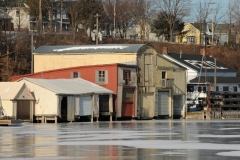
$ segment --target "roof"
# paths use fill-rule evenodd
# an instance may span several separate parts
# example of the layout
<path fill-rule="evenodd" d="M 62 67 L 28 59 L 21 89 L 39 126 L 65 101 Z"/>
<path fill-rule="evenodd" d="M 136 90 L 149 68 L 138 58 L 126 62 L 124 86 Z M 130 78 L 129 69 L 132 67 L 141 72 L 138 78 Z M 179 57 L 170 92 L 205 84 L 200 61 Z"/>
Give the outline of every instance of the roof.
<path fill-rule="evenodd" d="M 214 58 L 207 56 L 206 57 L 206 67 L 205 66 L 205 63 L 204 66 L 202 62 L 203 60 L 203 56 L 199 54 L 181 54 L 181 58 L 180 59 L 180 54 L 174 53 L 169 53 L 167 54 L 163 54 L 163 56 L 164 56 L 171 59 L 171 60 L 175 60 L 178 63 L 186 67 L 186 68 L 190 68 L 198 72 L 199 72 L 202 66 L 202 70 L 204 73 L 205 67 L 206 69 L 207 68 L 208 73 L 209 72 L 214 72 Z M 233 69 L 218 61 L 216 62 L 217 66 L 216 71 L 219 72 L 236 72 L 237 74 L 237 70 Z"/>
<path fill-rule="evenodd" d="M 189 23 L 192 25 L 200 31 L 206 31 L 206 24 L 202 23 L 198 23 L 194 22 L 195 23 Z"/>
<path fill-rule="evenodd" d="M 56 54 L 71 53 L 75 54 L 88 53 L 137 53 L 142 46 L 144 46 L 144 44 L 100 44 L 98 45 L 73 45 L 55 46 L 41 46 L 37 48 L 34 52 L 34 54 Z"/>
<path fill-rule="evenodd" d="M 24 88 L 25 86 L 24 82 L 0 82 L 0 96 L 2 100 L 10 100 L 19 99 L 19 94 L 20 92 L 24 92 Z M 30 94 L 28 97 L 20 98 L 23 99 L 33 99 L 33 98 Z"/>
<path fill-rule="evenodd" d="M 24 78 L 18 81 L 24 80 L 28 81 L 42 87 L 47 89 L 57 94 L 75 95 L 79 95 L 92 93 L 105 94 L 113 94 L 113 91 L 107 89 L 98 85 L 80 78 L 68 79 L 42 79 L 28 78 Z"/>
<path fill-rule="evenodd" d="M 216 80 L 217 83 L 240 83 L 240 77 L 217 77 Z M 190 83 L 199 83 L 197 82 L 201 83 L 205 83 L 205 77 L 200 77 L 200 82 L 198 76 L 197 78 L 195 78 L 191 80 L 190 79 Z M 214 83 L 214 77 L 207 77 L 207 79 L 210 83 Z"/>

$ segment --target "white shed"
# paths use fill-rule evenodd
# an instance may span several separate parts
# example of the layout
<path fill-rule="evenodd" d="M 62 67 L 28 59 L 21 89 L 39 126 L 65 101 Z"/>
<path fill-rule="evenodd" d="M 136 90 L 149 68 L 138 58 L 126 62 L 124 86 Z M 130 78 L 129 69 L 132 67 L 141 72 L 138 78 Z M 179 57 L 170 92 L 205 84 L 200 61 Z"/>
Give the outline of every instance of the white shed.
<path fill-rule="evenodd" d="M 24 82 L 33 94 L 36 100 L 34 105 L 35 107 L 34 116 L 37 120 L 41 120 L 45 122 L 48 120 L 53 119 L 56 123 L 57 118 L 60 120 L 74 121 L 82 116 L 91 116 L 91 120 L 93 120 L 93 117 L 98 117 L 101 106 L 99 106 L 99 95 L 104 95 L 109 96 L 108 109 L 109 115 L 111 115 L 113 108 L 113 103 L 112 96 L 113 92 L 98 85 L 85 80 L 80 78 L 70 79 L 40 79 L 28 78 L 24 78 L 18 81 Z"/>
<path fill-rule="evenodd" d="M 0 90 L 1 104 L 5 112 L 7 117 L 13 119 L 29 120 L 32 121 L 33 119 L 33 101 L 35 101 L 34 97 L 32 95 L 27 87 L 24 83 L 25 82 L 0 82 Z"/>

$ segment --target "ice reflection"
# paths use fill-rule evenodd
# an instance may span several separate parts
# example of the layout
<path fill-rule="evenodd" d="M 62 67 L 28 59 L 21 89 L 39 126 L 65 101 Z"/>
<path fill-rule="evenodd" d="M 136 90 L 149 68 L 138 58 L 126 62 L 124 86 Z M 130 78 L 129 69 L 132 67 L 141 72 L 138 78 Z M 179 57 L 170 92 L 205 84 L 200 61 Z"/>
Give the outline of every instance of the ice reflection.
<path fill-rule="evenodd" d="M 240 122 L 237 120 L 202 121 L 170 120 L 150 120 L 148 121 L 129 121 L 117 122 L 79 123 L 40 124 L 28 124 L 26 123 L 19 127 L 0 127 L 0 159 L 85 159 L 134 160 L 153 160 L 157 159 L 172 160 L 191 160 L 214 159 L 222 160 L 229 159 L 240 159 L 240 153 L 239 145 L 240 141 L 240 130 L 239 126 Z"/>

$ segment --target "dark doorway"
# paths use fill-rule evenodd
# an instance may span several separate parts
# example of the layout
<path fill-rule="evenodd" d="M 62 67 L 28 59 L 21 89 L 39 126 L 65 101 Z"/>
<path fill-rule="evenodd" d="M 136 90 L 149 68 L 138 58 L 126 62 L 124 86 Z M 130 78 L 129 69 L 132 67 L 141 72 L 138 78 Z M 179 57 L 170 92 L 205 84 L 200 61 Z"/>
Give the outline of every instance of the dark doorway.
<path fill-rule="evenodd" d="M 63 97 L 61 103 L 61 120 L 63 121 L 67 121 L 67 97 Z"/>

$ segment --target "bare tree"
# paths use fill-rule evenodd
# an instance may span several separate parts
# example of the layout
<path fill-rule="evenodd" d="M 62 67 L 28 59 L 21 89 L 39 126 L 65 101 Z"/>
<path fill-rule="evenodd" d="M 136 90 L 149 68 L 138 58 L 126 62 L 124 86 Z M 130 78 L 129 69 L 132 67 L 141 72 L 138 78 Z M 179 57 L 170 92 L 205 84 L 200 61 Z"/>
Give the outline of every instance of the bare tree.
<path fill-rule="evenodd" d="M 170 40 L 172 43 L 173 39 L 173 34 L 176 20 L 180 20 L 188 15 L 190 8 L 190 0 L 159 0 L 161 1 L 157 1 L 160 12 L 166 12 L 165 17 L 169 25 L 170 31 Z"/>
<path fill-rule="evenodd" d="M 210 14 L 211 12 L 211 8 L 209 7 L 211 7 L 210 3 L 211 5 L 211 0 L 200 0 L 202 1 L 198 1 L 196 4 L 192 4 L 196 7 L 194 8 L 195 10 L 194 14 L 195 12 L 196 21 L 200 23 L 204 20 L 205 21 L 209 21 Z"/>
<path fill-rule="evenodd" d="M 110 21 L 113 23 L 114 21 L 114 4 L 115 6 L 115 10 L 116 14 L 115 16 L 116 28 L 120 34 L 121 38 L 125 38 L 127 29 L 128 29 L 137 25 L 137 24 L 141 24 L 142 21 L 146 19 L 146 10 L 145 1 L 143 0 L 106 0 L 104 4 L 104 8 L 107 16 L 108 16 Z"/>

